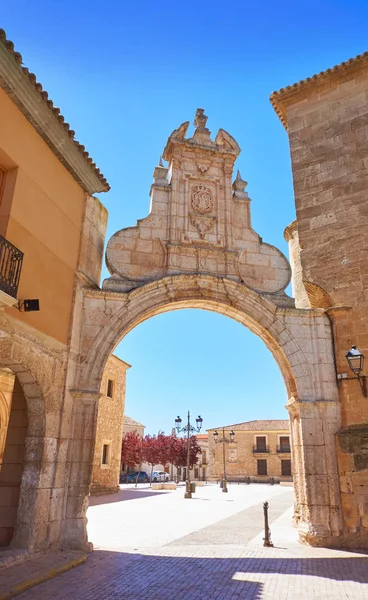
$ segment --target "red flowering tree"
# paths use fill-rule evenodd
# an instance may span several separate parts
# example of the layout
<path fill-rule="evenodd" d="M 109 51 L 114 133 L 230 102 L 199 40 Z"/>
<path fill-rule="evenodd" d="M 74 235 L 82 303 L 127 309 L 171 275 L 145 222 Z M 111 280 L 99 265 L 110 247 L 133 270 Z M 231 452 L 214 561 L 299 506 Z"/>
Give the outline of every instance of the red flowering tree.
<path fill-rule="evenodd" d="M 151 465 L 151 484 L 154 465 L 162 463 L 164 470 L 166 465 L 170 462 L 171 452 L 171 440 L 172 436 L 166 436 L 163 432 L 159 432 L 157 436 L 146 435 L 144 439 L 144 461 Z"/>
<path fill-rule="evenodd" d="M 177 469 L 187 466 L 187 456 L 188 442 L 187 438 L 179 438 L 175 436 L 171 436 L 172 440 L 171 443 L 170 462 L 175 465 Z M 189 465 L 191 469 L 198 461 L 198 457 L 202 452 L 201 448 L 198 444 L 195 436 L 190 436 L 190 444 Z"/>
<path fill-rule="evenodd" d="M 163 465 L 163 469 L 165 472 L 165 466 L 170 462 L 171 440 L 172 436 L 167 436 L 161 431 L 157 437 L 157 441 L 159 450 L 159 458 L 158 463 Z"/>
<path fill-rule="evenodd" d="M 139 464 L 137 479 L 135 484 L 137 487 L 138 478 L 141 467 L 144 460 L 144 450 L 143 439 L 137 432 L 133 431 L 134 432 L 128 432 L 123 435 L 122 441 L 121 462 L 126 464 L 129 467 L 134 467 Z"/>
<path fill-rule="evenodd" d="M 151 467 L 150 482 L 152 485 L 152 477 L 154 465 L 160 463 L 161 452 L 159 440 L 157 436 L 146 435 L 143 441 L 144 451 L 144 459 Z"/>

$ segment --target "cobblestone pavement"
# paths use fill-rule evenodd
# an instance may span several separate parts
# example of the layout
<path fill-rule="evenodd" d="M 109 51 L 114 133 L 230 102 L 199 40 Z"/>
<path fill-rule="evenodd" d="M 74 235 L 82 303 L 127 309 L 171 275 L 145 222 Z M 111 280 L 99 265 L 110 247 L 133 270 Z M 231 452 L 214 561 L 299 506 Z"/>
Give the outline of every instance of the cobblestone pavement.
<path fill-rule="evenodd" d="M 265 486 L 245 486 L 241 489 L 232 489 L 226 498 L 219 496 L 216 487 L 198 493 L 198 502 L 180 501 L 180 492 L 160 496 L 140 495 L 137 489 L 137 500 L 104 504 L 105 498 L 100 501 L 108 516 L 112 506 L 120 505 L 120 518 L 123 520 L 129 504 L 133 505 L 129 512 L 130 518 L 135 509 L 145 524 L 135 521 L 138 542 L 145 541 L 141 529 L 146 527 L 145 516 L 151 518 L 151 529 L 164 528 L 166 516 L 168 531 L 155 546 L 150 531 L 146 531 L 146 546 L 131 545 L 134 540 L 130 522 L 126 522 L 127 539 L 120 542 L 129 546 L 118 550 L 98 549 L 89 556 L 88 563 L 18 596 L 19 600 L 200 600 L 219 599 L 300 600 L 320 599 L 327 600 L 368 600 L 368 555 L 306 547 L 297 543 L 295 530 L 290 526 L 293 499 L 292 490 L 278 487 L 274 490 Z M 262 502 L 267 498 L 270 503 L 270 525 L 275 548 L 263 548 L 259 516 L 262 511 Z M 198 527 L 197 511 L 202 512 L 200 498 L 208 515 L 203 527 Z M 178 539 L 172 538 L 172 522 L 175 517 L 177 523 Z M 175 516 L 168 509 L 171 505 L 178 509 Z M 91 515 L 101 519 L 102 509 Z M 179 525 L 184 514 L 186 526 Z M 191 514 L 196 528 L 189 524 Z M 91 523 L 91 529 L 98 531 L 96 524 Z M 100 540 L 106 544 L 107 535 Z"/>

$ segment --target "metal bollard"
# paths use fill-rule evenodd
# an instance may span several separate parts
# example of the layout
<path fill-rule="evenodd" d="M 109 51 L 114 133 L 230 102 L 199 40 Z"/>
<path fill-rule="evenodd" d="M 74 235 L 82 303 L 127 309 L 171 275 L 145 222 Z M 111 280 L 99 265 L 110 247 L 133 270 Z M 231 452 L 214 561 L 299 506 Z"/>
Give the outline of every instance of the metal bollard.
<path fill-rule="evenodd" d="M 271 532 L 269 528 L 268 521 L 268 509 L 269 505 L 267 501 L 263 503 L 264 515 L 264 519 L 265 537 L 263 538 L 264 542 L 263 546 L 268 547 L 272 547 L 274 546 L 271 540 Z"/>

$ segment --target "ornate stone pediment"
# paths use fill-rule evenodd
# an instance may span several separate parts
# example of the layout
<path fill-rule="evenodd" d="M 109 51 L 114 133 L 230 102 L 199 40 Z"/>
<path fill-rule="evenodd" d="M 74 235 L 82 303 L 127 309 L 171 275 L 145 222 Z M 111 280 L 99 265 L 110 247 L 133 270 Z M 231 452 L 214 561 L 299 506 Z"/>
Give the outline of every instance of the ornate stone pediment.
<path fill-rule="evenodd" d="M 190 122 L 184 122 L 169 137 L 162 156 L 169 163 L 166 168 L 161 160 L 154 172 L 154 181 L 151 188 L 151 211 L 148 217 L 139 221 L 136 226 L 120 230 L 110 239 L 107 247 L 106 258 L 111 277 L 104 282 L 103 287 L 110 290 L 127 291 L 164 276 L 185 273 L 201 273 L 242 282 L 261 293 L 278 295 L 282 302 L 287 304 L 288 300 L 283 291 L 290 281 L 290 267 L 284 255 L 276 248 L 263 242 L 251 227 L 250 210 L 250 199 L 245 189 L 247 184 L 238 172 L 235 180 L 232 184 L 232 175 L 235 161 L 240 153 L 240 147 L 232 136 L 221 128 L 213 141 L 207 125 L 207 119 L 203 109 L 198 109 L 194 120 L 195 129 L 192 137 L 186 137 Z"/>

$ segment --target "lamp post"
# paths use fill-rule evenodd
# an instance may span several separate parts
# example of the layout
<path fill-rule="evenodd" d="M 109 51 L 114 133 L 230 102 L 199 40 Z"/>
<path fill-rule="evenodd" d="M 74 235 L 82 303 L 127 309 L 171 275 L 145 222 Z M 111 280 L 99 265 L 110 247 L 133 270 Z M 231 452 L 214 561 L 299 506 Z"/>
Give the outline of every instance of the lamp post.
<path fill-rule="evenodd" d="M 222 492 L 227 493 L 228 491 L 227 487 L 226 470 L 225 444 L 233 442 L 235 435 L 234 431 L 230 431 L 229 438 L 225 438 L 225 426 L 222 429 L 223 436 L 222 434 L 222 439 L 219 439 L 219 435 L 216 430 L 213 434 L 215 443 L 221 443 L 223 448 L 223 478 L 221 484 L 222 488 Z"/>
<path fill-rule="evenodd" d="M 186 479 L 186 489 L 185 493 L 184 498 L 192 498 L 191 484 L 190 477 L 190 438 L 191 434 L 195 433 L 199 433 L 201 429 L 203 420 L 199 414 L 196 420 L 196 427 L 192 426 L 190 422 L 190 414 L 188 410 L 187 424 L 181 428 L 182 420 L 179 415 L 175 420 L 175 425 L 177 433 L 181 433 L 182 432 L 187 434 L 187 456 Z"/>
<path fill-rule="evenodd" d="M 345 380 L 351 380 L 356 379 L 359 381 L 363 395 L 366 399 L 368 397 L 367 382 L 367 376 L 361 374 L 363 369 L 364 361 L 364 356 L 354 344 L 346 354 L 346 358 L 350 369 L 354 373 L 355 377 L 347 377 L 347 373 L 342 373 L 337 375 L 338 381 Z"/>

